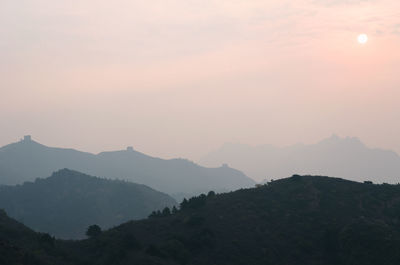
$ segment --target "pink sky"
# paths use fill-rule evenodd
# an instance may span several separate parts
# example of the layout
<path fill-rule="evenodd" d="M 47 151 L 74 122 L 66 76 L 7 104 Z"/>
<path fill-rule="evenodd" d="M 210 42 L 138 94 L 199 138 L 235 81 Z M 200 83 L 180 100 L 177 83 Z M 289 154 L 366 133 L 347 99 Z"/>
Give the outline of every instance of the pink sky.
<path fill-rule="evenodd" d="M 357 136 L 370 146 L 388 148 L 400 152 L 400 0 L 394 0 L 324 0 L 272 1 L 250 0 L 155 0 L 151 1 L 125 0 L 106 1 L 102 0 L 1 0 L 0 5 L 0 114 L 1 131 L 0 146 L 15 141 L 24 134 L 32 134 L 34 138 L 48 145 L 72 147 L 92 152 L 123 148 L 129 144 L 144 152 L 161 157 L 186 157 L 194 159 L 226 142 L 285 145 L 301 142 L 313 143 L 334 133 L 344 136 Z M 367 33 L 370 41 L 365 45 L 357 44 L 357 35 Z"/>

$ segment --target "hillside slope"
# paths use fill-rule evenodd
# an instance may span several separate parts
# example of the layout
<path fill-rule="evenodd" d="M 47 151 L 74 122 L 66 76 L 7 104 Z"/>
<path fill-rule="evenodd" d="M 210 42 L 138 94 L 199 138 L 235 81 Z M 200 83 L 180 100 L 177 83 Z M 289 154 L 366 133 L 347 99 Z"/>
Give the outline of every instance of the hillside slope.
<path fill-rule="evenodd" d="M 175 200 L 166 194 L 154 190 L 146 186 L 122 181 L 102 179 L 90 176 L 74 171 L 66 169 L 54 173 L 51 177 L 44 179 L 38 179 L 34 182 L 27 182 L 22 185 L 14 186 L 0 186 L 0 208 L 5 209 L 8 215 L 20 221 L 37 231 L 45 232 L 60 238 L 83 238 L 88 225 L 97 224 L 104 228 L 109 228 L 120 224 L 129 220 L 146 218 L 152 211 L 170 207 L 176 204 Z"/>
<path fill-rule="evenodd" d="M 333 178 L 305 176 L 293 176 L 292 178 L 276 181 L 261 187 L 217 195 L 212 192 L 183 202 L 178 212 L 157 214 L 146 220 L 129 222 L 86 240 L 80 241 L 52 241 L 46 237 L 47 247 L 37 243 L 38 237 L 44 237 L 22 228 L 12 237 L 14 246 L 22 251 L 38 253 L 38 257 L 48 264 L 99 265 L 107 264 L 122 265 L 134 264 L 149 265 L 209 265 L 269 264 L 278 265 L 352 265 L 356 264 L 373 265 L 400 265 L 400 185 L 377 185 L 352 182 Z M 3 229 L 0 221 L 0 240 L 8 233 L 8 229 Z M 31 264 L 22 262 L 14 264 Z"/>
<path fill-rule="evenodd" d="M 96 264 L 136 264 L 216 264 L 220 265 L 249 264 L 299 265 L 304 264 L 326 265 L 355 264 L 400 264 L 400 186 L 365 184 L 324 177 L 296 176 L 290 178 L 273 182 L 266 186 L 219 195 L 210 194 L 192 199 L 182 205 L 182 210 L 175 214 L 163 217 L 154 217 L 147 220 L 128 223 L 106 232 L 98 238 L 78 243 L 77 257 L 85 257 L 78 262 Z"/>
<path fill-rule="evenodd" d="M 123 151 L 105 152 L 96 155 L 69 149 L 47 147 L 34 141 L 27 137 L 26 139 L 0 148 L 0 184 L 12 185 L 34 180 L 39 177 L 48 176 L 53 172 L 62 168 L 68 168 L 92 175 L 116 179 L 123 179 L 149 186 L 157 190 L 173 195 L 180 199 L 182 195 L 198 194 L 211 190 L 220 191 L 229 191 L 241 188 L 254 186 L 255 182 L 239 171 L 227 167 L 209 168 L 202 167 L 187 160 L 181 159 L 174 159 L 166 160 L 149 156 L 129 148 Z"/>
<path fill-rule="evenodd" d="M 66 254 L 62 252 L 62 248 L 58 248 L 58 241 L 46 234 L 37 233 L 26 227 L 22 224 L 8 217 L 4 211 L 0 209 L 0 264 L 9 265 L 50 265 L 54 264 L 63 265 L 71 265 L 73 264 L 65 261 L 69 258 L 59 258 Z"/>

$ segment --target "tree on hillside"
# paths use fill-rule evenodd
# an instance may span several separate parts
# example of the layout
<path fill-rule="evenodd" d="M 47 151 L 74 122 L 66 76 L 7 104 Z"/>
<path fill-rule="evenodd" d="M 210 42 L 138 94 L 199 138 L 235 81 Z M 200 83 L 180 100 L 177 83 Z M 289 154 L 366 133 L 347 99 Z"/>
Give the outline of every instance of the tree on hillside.
<path fill-rule="evenodd" d="M 213 191 L 209 191 L 207 195 L 207 197 L 215 197 L 216 193 Z"/>
<path fill-rule="evenodd" d="M 188 203 L 188 201 L 185 197 L 182 202 L 180 204 L 180 208 L 181 210 L 186 208 Z"/>
<path fill-rule="evenodd" d="M 169 216 L 171 213 L 170 209 L 167 207 L 165 207 L 162 212 L 162 215 L 165 216 Z"/>
<path fill-rule="evenodd" d="M 88 227 L 86 234 L 89 238 L 94 238 L 99 236 L 102 232 L 101 228 L 97 225 L 92 225 Z"/>

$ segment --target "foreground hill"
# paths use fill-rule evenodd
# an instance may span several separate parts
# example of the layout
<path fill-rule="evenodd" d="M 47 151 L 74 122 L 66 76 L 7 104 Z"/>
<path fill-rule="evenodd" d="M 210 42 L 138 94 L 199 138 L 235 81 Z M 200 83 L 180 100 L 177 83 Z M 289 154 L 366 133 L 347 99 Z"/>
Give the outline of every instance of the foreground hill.
<path fill-rule="evenodd" d="M 59 257 L 62 252 L 55 248 L 57 243 L 53 238 L 46 234 L 36 233 L 22 224 L 8 217 L 4 211 L 0 209 L 0 264 L 9 265 L 49 265 L 56 264 L 60 265 L 69 264 L 64 262 L 64 259 Z"/>
<path fill-rule="evenodd" d="M 400 178 L 400 157 L 394 152 L 385 150 L 368 148 L 358 138 L 341 138 L 334 135 L 316 144 L 306 145 L 301 144 L 280 148 L 269 145 L 257 146 L 252 146 L 240 144 L 226 144 L 216 151 L 204 157 L 199 163 L 208 166 L 214 166 L 223 163 L 228 163 L 229 165 L 242 171 L 249 176 L 257 180 L 281 178 L 295 174 L 330 175 L 357 181 L 363 181 L 369 179 L 381 183 L 385 182 L 390 183 L 398 183 Z"/>
<path fill-rule="evenodd" d="M 125 151 L 105 152 L 96 155 L 70 149 L 54 148 L 42 145 L 27 137 L 23 140 L 0 148 L 0 184 L 12 185 L 34 180 L 39 177 L 46 176 L 61 168 L 69 168 L 95 176 L 124 179 L 137 183 L 143 184 L 175 196 L 179 199 L 186 194 L 199 194 L 210 190 L 221 191 L 229 191 L 241 188 L 254 186 L 255 182 L 239 171 L 227 167 L 209 168 L 202 167 L 184 159 L 175 159 L 167 160 L 151 157 L 129 148 Z"/>
<path fill-rule="evenodd" d="M 183 209 L 176 214 L 165 217 L 154 217 L 148 220 L 128 223 L 107 232 L 95 240 L 79 242 L 79 256 L 84 257 L 83 262 L 92 260 L 94 264 L 109 264 L 110 259 L 117 264 L 183 264 L 250 264 L 254 265 L 259 264 L 336 264 L 400 264 L 400 186 L 364 184 L 324 177 L 296 176 L 288 179 L 273 182 L 266 186 L 224 194 L 199 197 L 183 204 Z"/>
<path fill-rule="evenodd" d="M 181 204 L 182 209 L 175 213 L 156 214 L 146 220 L 130 222 L 105 232 L 88 240 L 73 242 L 54 241 L 52 245 L 35 251 L 45 260 L 59 260 L 58 264 L 65 262 L 76 265 L 92 264 L 97 265 L 109 264 L 174 265 L 182 264 L 205 265 L 211 264 L 220 265 L 258 264 L 289 265 L 352 265 L 356 264 L 373 265 L 400 265 L 400 186 L 364 184 L 326 177 L 294 176 L 292 178 L 275 181 L 261 187 L 217 195 L 212 193 L 185 201 Z M 28 232 L 22 230 L 11 242 L 24 250 L 32 250 L 32 245 L 19 246 L 26 240 L 16 240 L 24 236 L 29 242 L 34 239 L 25 237 Z M 0 228 L 0 239 L 8 231 Z"/>
<path fill-rule="evenodd" d="M 0 186 L 0 208 L 5 209 L 9 215 L 37 231 L 46 232 L 61 238 L 83 238 L 88 225 L 97 224 L 104 228 L 109 228 L 133 219 L 141 219 L 147 217 L 152 211 L 170 207 L 176 204 L 175 200 L 166 194 L 154 190 L 146 186 L 122 181 L 101 179 L 65 169 L 54 173 L 51 177 L 44 179 L 38 179 L 34 182 L 27 182 L 22 185 L 14 186 Z"/>

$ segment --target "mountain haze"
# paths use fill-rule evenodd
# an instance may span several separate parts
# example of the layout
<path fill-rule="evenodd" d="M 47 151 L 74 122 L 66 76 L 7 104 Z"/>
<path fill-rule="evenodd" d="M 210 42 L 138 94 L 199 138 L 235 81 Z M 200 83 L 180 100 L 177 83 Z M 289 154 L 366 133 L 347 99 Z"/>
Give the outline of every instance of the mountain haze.
<path fill-rule="evenodd" d="M 102 179 L 90 176 L 74 171 L 66 169 L 54 173 L 51 177 L 44 179 L 37 179 L 33 182 L 26 182 L 22 185 L 12 186 L 0 186 L 0 209 L 4 209 L 8 215 L 22 222 L 34 230 L 51 234 L 59 238 L 83 238 L 88 226 L 96 224 L 104 228 L 109 228 L 130 220 L 146 218 L 152 211 L 174 206 L 176 204 L 175 200 L 166 194 L 154 190 L 146 186 L 123 181 Z"/>
<path fill-rule="evenodd" d="M 157 190 L 181 197 L 185 194 L 198 194 L 212 190 L 219 191 L 229 191 L 252 186 L 256 183 L 238 170 L 227 167 L 206 168 L 184 159 L 172 159 L 168 160 L 152 157 L 136 151 L 132 148 L 127 148 L 127 150 L 111 152 L 104 152 L 96 155 L 71 149 L 55 148 L 45 146 L 32 140 L 28 136 L 21 141 L 0 148 L 0 184 L 12 185 L 34 180 L 36 178 L 50 175 L 53 172 L 62 168 L 67 168 L 79 171 L 84 173 L 101 177 L 123 179 L 149 186 Z"/>
<path fill-rule="evenodd" d="M 200 162 L 201 165 L 213 166 L 218 164 L 225 163 L 242 171 L 249 176 L 257 180 L 283 178 L 289 175 L 298 174 L 326 175 L 335 176 L 358 181 L 371 180 L 378 182 L 398 183 L 400 180 L 400 157 L 395 152 L 381 149 L 373 149 L 366 146 L 357 138 L 342 138 L 335 135 L 331 137 L 323 140 L 316 144 L 308 145 L 299 144 L 281 148 L 275 147 L 271 145 L 253 146 L 241 144 L 226 144 L 218 150 L 207 155 Z"/>

